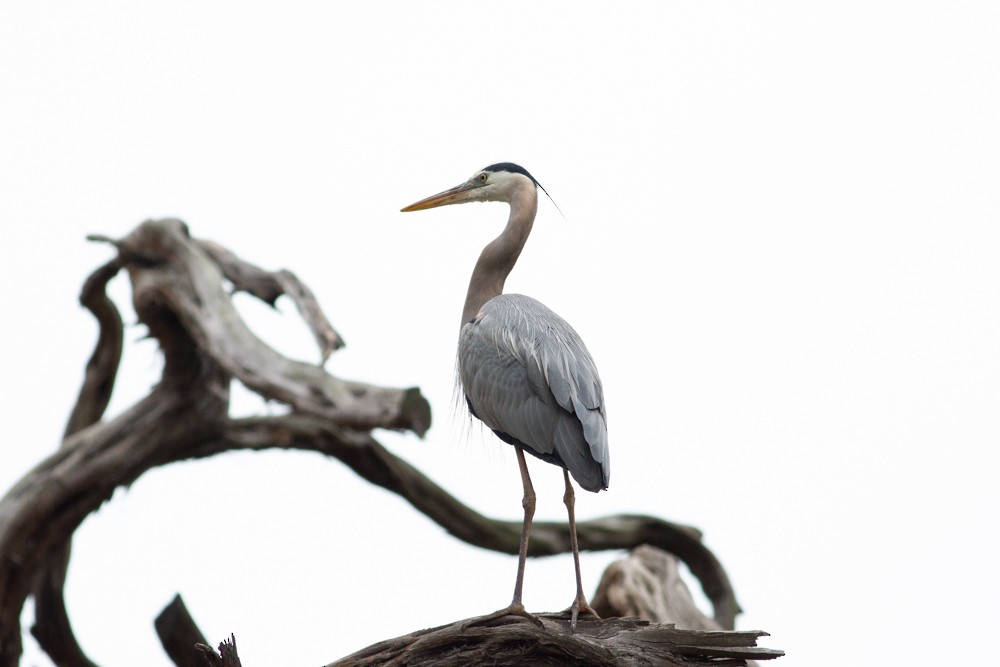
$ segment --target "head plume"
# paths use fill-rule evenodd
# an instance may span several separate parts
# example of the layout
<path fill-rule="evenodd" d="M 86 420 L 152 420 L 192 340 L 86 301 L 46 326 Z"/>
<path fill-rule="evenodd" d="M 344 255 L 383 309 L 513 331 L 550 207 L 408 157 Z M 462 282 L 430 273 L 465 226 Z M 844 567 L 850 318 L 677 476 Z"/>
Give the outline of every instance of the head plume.
<path fill-rule="evenodd" d="M 499 162 L 486 167 L 481 171 L 492 172 L 498 172 L 503 171 L 511 173 L 515 173 L 523 175 L 530 179 L 536 186 L 544 192 L 565 220 L 565 216 L 554 200 L 544 187 L 523 167 L 517 164 L 509 162 Z"/>

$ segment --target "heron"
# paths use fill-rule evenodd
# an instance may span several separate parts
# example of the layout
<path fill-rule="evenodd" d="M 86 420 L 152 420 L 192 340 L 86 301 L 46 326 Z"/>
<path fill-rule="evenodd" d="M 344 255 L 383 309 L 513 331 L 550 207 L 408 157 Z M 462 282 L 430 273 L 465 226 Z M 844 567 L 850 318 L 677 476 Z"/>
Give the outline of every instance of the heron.
<path fill-rule="evenodd" d="M 608 488 L 610 472 L 606 411 L 602 384 L 595 363 L 581 338 L 566 321 L 537 300 L 521 294 L 503 294 L 504 285 L 527 240 L 536 217 L 539 188 L 548 193 L 528 171 L 519 165 L 506 162 L 488 165 L 457 186 L 414 203 L 401 210 L 406 212 L 468 202 L 507 202 L 510 216 L 502 233 L 484 247 L 472 272 L 462 314 L 457 359 L 459 383 L 470 412 L 515 450 L 523 487 L 522 507 L 524 511 L 515 588 L 510 606 L 466 622 L 463 628 L 510 615 L 524 617 L 542 626 L 541 620 L 526 610 L 522 602 L 523 577 L 536 499 L 524 453 L 562 468 L 576 581 L 576 596 L 569 608 L 574 633 L 581 612 L 597 616 L 583 593 L 574 508 L 575 496 L 570 476 L 584 489 L 595 493 Z"/>

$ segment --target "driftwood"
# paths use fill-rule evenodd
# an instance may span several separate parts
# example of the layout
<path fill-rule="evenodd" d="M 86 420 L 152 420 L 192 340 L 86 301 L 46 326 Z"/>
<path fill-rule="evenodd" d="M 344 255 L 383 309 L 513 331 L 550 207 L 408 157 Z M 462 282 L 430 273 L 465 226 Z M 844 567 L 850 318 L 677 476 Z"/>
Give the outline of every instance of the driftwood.
<path fill-rule="evenodd" d="M 418 389 L 385 388 L 334 378 L 321 365 L 343 342 L 323 314 L 310 290 L 289 271 L 268 272 L 243 261 L 217 244 L 192 238 L 180 220 L 146 221 L 122 240 L 92 237 L 115 245 L 117 256 L 89 276 L 80 299 L 98 320 L 101 332 L 61 447 L 27 474 L 0 501 L 0 667 L 17 665 L 21 649 L 20 612 L 29 594 L 36 600 L 36 623 L 32 630 L 44 650 L 60 665 L 93 667 L 76 641 L 63 602 L 63 587 L 73 531 L 120 486 L 129 484 L 152 467 L 232 450 L 276 448 L 307 449 L 339 458 L 366 480 L 395 492 L 455 536 L 471 544 L 511 554 L 517 553 L 520 523 L 489 519 L 466 507 L 410 465 L 388 452 L 371 435 L 375 428 L 409 430 L 422 436 L 430 426 L 430 408 Z M 690 569 L 713 604 L 714 621 L 729 631 L 739 610 L 726 574 L 695 529 L 646 516 L 627 515 L 578 523 L 581 550 L 626 549 L 649 543 L 677 555 Z M 130 275 L 135 312 L 165 353 L 163 376 L 151 393 L 114 419 L 101 421 L 117 375 L 123 340 L 121 316 L 106 294 L 107 282 L 124 269 Z M 225 289 L 227 284 L 273 305 L 283 293 L 293 299 L 312 331 L 321 351 L 319 366 L 288 360 L 258 339 L 242 321 Z M 161 615 L 156 627 L 166 648 L 202 645 L 201 664 L 213 664 L 210 655 L 236 665 L 235 639 L 213 652 L 185 612 Z M 234 378 L 267 399 L 285 403 L 291 410 L 288 415 L 238 419 L 228 418 L 229 382 Z M 567 525 L 554 522 L 535 523 L 529 556 L 567 553 L 570 549 Z M 614 636 L 637 632 L 617 622 Z M 496 631 L 515 632 L 514 625 L 499 623 Z M 473 635 L 489 634 L 486 628 L 477 628 Z M 738 633 L 743 647 L 749 634 Z M 175 664 L 193 664 L 176 656 Z"/>

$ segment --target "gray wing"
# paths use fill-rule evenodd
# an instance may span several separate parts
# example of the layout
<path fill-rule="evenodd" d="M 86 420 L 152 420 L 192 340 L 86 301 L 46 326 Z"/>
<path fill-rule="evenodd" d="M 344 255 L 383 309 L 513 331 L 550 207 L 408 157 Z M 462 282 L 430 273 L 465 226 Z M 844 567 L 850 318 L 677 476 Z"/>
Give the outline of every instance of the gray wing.
<path fill-rule="evenodd" d="M 474 414 L 506 441 L 521 445 L 531 454 L 567 469 L 584 490 L 597 491 L 608 487 L 610 467 L 603 389 L 595 364 L 578 334 L 564 320 L 538 301 L 522 295 L 510 294 L 493 298 L 484 305 L 476 318 L 464 325 L 460 334 L 458 360 L 460 378 L 469 405 Z"/>

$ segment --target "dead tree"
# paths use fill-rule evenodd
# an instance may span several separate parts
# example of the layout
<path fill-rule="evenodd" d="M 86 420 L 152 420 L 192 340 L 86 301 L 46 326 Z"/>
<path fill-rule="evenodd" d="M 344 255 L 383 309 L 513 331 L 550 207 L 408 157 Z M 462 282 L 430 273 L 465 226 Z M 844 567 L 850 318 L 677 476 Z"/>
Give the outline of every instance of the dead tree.
<path fill-rule="evenodd" d="M 80 299 L 98 321 L 100 334 L 60 448 L 30 471 L 0 501 L 0 667 L 17 666 L 22 646 L 21 610 L 29 595 L 35 599 L 36 620 L 32 633 L 58 666 L 94 667 L 77 642 L 65 608 L 63 590 L 73 532 L 90 512 L 152 467 L 229 451 L 276 448 L 310 450 L 340 459 L 366 481 L 396 492 L 458 539 L 482 547 L 516 555 L 521 524 L 482 517 L 379 444 L 372 435 L 373 428 L 408 430 L 422 436 L 430 426 L 430 407 L 419 390 L 378 387 L 333 377 L 322 369 L 324 361 L 343 343 L 307 287 L 288 271 L 268 272 L 244 261 L 217 244 L 191 237 L 182 221 L 149 220 L 120 240 L 92 237 L 115 246 L 116 256 L 86 279 Z M 780 652 L 755 647 L 760 632 L 732 632 L 739 608 L 725 572 L 695 529 L 648 516 L 621 515 L 578 523 L 579 545 L 584 550 L 629 549 L 645 544 L 675 555 L 686 563 L 713 604 L 714 618 L 682 631 L 673 626 L 662 602 L 640 600 L 622 589 L 639 570 L 670 585 L 669 566 L 653 565 L 661 552 L 637 552 L 633 559 L 646 565 L 610 568 L 594 603 L 604 616 L 628 615 L 645 617 L 586 622 L 575 635 L 565 632 L 561 616 L 543 616 L 546 629 L 505 619 L 461 633 L 461 622 L 382 643 L 344 659 L 341 664 L 441 664 L 446 655 L 459 665 L 486 654 L 497 664 L 729 664 L 742 664 L 743 659 L 776 657 Z M 148 395 L 114 419 L 102 420 L 117 375 L 123 344 L 123 324 L 117 308 L 106 294 L 107 283 L 123 269 L 130 276 L 135 312 L 164 352 L 163 377 Z M 238 315 L 225 284 L 272 304 L 284 294 L 295 302 L 319 344 L 321 362 L 314 366 L 285 358 L 257 338 Z M 237 665 L 235 638 L 220 645 L 220 655 L 209 648 L 178 597 L 161 614 L 155 625 L 166 650 L 177 665 Z M 268 400 L 287 404 L 290 414 L 236 419 L 228 417 L 229 385 L 233 378 Z M 568 526 L 554 521 L 534 524 L 530 557 L 569 552 Z"/>

